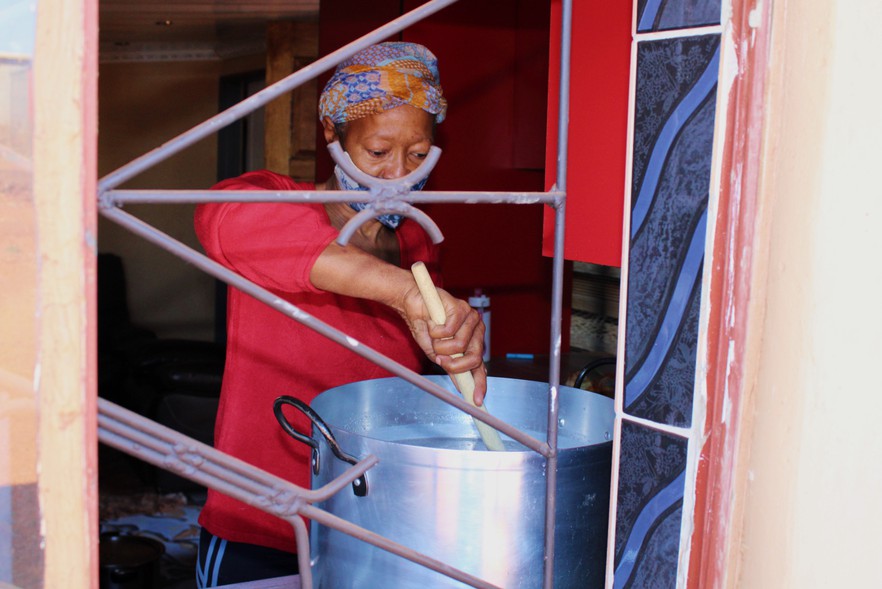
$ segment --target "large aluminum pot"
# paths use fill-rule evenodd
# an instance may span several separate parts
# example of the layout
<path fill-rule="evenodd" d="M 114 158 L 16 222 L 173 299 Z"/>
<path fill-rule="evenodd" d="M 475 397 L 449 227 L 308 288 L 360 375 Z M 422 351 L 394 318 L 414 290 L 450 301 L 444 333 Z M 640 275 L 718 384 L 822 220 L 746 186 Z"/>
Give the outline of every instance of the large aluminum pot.
<path fill-rule="evenodd" d="M 471 417 L 398 377 L 352 383 L 323 392 L 310 405 L 325 422 L 342 450 L 358 459 L 373 453 L 381 462 L 367 473 L 367 493 L 360 497 L 349 487 L 317 507 L 501 587 L 539 589 L 543 584 L 546 469 L 544 457 L 503 435 L 507 452 L 492 452 L 484 449 Z M 580 389 L 560 387 L 558 482 L 555 535 L 555 589 L 603 587 L 608 519 L 613 417 L 612 399 Z M 464 584 L 337 531 L 313 523 L 311 534 L 314 579 L 318 588 L 330 589 L 381 587 L 387 589 L 465 588 Z M 543 441 L 547 434 L 548 383 L 490 377 L 486 404 L 490 413 Z M 314 489 L 340 475 L 350 465 L 333 457 L 328 441 L 313 427 L 321 466 L 313 481 Z M 447 376 L 431 376 L 431 380 L 456 392 Z"/>

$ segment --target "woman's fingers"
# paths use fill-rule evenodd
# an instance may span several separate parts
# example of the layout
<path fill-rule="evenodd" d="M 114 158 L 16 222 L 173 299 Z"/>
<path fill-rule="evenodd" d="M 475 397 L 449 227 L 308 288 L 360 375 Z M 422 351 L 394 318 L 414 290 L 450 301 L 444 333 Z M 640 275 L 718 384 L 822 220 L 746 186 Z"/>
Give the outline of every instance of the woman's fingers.
<path fill-rule="evenodd" d="M 407 322 L 412 335 L 417 344 L 423 352 L 432 362 L 436 362 L 436 354 L 434 350 L 434 341 L 429 333 L 429 327 L 425 320 L 418 319 L 413 320 L 408 320 Z"/>
<path fill-rule="evenodd" d="M 473 378 L 475 383 L 475 387 L 473 400 L 477 406 L 482 406 L 487 390 L 487 374 L 486 367 L 482 364 L 479 368 L 472 371 Z"/>
<path fill-rule="evenodd" d="M 467 372 L 471 372 L 475 384 L 473 400 L 477 406 L 482 406 L 487 387 L 487 379 L 486 368 L 480 361 L 481 356 L 478 354 L 479 364 L 476 368 L 471 368 L 463 367 L 467 360 L 466 356 L 456 358 L 452 358 L 448 356 L 437 356 L 439 365 L 448 373 L 452 375 Z M 469 359 L 469 364 L 474 364 Z"/>
<path fill-rule="evenodd" d="M 430 324 L 429 331 L 433 338 L 434 350 L 436 354 L 436 361 L 447 373 L 454 374 L 471 372 L 475 383 L 474 400 L 477 406 L 482 405 L 486 389 L 486 369 L 483 364 L 483 349 L 485 328 L 478 313 L 465 302 L 451 297 L 447 322 L 443 327 Z"/>
<path fill-rule="evenodd" d="M 420 294 L 409 293 L 405 298 L 404 315 L 415 340 L 427 357 L 450 374 L 471 372 L 475 382 L 474 401 L 481 406 L 486 390 L 486 370 L 483 364 L 484 326 L 478 313 L 464 301 L 457 299 L 442 289 L 437 289 L 445 311 L 445 323 L 437 324 L 430 319 Z"/>
<path fill-rule="evenodd" d="M 445 355 L 464 354 L 476 345 L 483 346 L 484 327 L 477 312 L 469 307 L 461 314 L 456 314 L 449 318 L 443 330 L 433 324 L 430 329 L 430 334 L 434 341 L 434 348 L 436 353 Z M 448 335 L 453 328 L 456 328 L 452 335 Z"/>

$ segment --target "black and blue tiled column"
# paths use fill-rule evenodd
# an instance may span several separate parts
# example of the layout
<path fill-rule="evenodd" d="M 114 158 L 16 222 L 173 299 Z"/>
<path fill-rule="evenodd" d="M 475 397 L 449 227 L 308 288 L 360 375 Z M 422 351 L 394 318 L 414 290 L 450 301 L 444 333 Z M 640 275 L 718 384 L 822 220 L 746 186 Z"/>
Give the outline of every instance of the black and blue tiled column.
<path fill-rule="evenodd" d="M 612 584 L 616 589 L 641 588 L 674 589 L 677 585 L 684 501 L 691 487 L 688 481 L 689 451 L 694 435 L 693 419 L 702 281 L 707 226 L 720 47 L 720 1 L 702 2 L 695 0 L 637 0 L 630 199 L 629 236 L 626 257 L 626 308 L 624 316 L 624 377 L 616 408 L 620 422 L 615 497 L 616 520 L 612 545 Z"/>

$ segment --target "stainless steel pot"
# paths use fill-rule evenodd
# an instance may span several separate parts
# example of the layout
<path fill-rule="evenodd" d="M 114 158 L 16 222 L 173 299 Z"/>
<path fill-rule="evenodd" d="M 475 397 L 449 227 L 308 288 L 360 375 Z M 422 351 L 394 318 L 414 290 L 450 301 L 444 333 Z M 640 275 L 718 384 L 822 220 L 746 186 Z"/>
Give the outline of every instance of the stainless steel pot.
<path fill-rule="evenodd" d="M 397 377 L 348 384 L 326 391 L 314 399 L 311 405 L 342 449 L 354 459 L 373 454 L 381 461 L 367 473 L 367 492 L 357 486 L 339 493 L 317 507 L 504 588 L 541 588 L 545 516 L 545 458 L 503 435 L 507 452 L 484 451 L 471 417 Z M 555 537 L 555 589 L 602 587 L 605 564 L 613 422 L 612 399 L 576 388 L 560 387 L 558 480 Z M 466 587 L 461 583 L 337 531 L 313 524 L 311 536 L 315 586 L 327 589 L 382 587 L 386 589 L 416 589 Z M 547 432 L 548 383 L 490 377 L 488 384 L 488 409 L 492 414 L 543 441 Z M 321 467 L 313 477 L 313 488 L 326 484 L 350 466 L 335 458 L 319 424 L 314 427 L 314 443 Z M 455 392 L 447 376 L 431 376 L 432 380 Z M 284 422 L 278 401 L 277 416 Z"/>

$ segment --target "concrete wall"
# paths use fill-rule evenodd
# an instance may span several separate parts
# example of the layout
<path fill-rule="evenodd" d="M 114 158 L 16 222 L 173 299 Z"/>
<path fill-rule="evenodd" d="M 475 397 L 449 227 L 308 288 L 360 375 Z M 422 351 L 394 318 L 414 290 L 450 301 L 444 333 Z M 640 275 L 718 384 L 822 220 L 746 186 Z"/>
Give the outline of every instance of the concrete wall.
<path fill-rule="evenodd" d="M 882 117 L 877 110 L 882 99 L 874 25 L 882 20 L 882 5 L 871 0 L 844 2 L 821 0 L 814 2 L 774 2 L 773 39 L 762 192 L 769 219 L 768 276 L 765 293 L 765 322 L 761 333 L 752 334 L 762 353 L 754 394 L 755 401 L 739 588 L 882 587 L 882 570 L 877 564 L 882 548 L 882 436 L 879 431 L 882 402 L 879 369 L 882 358 L 882 306 L 878 290 L 882 280 L 882 193 L 878 178 Z"/>

